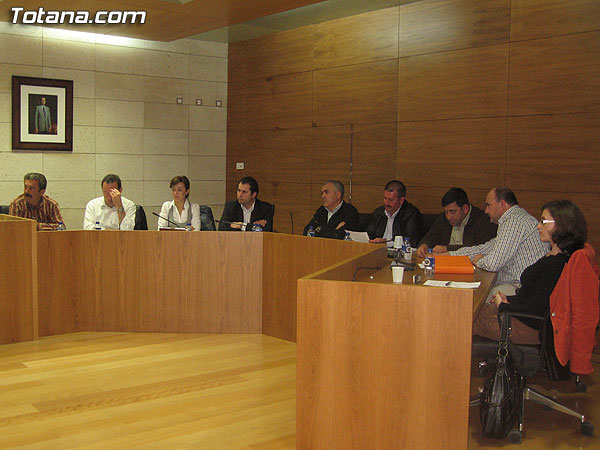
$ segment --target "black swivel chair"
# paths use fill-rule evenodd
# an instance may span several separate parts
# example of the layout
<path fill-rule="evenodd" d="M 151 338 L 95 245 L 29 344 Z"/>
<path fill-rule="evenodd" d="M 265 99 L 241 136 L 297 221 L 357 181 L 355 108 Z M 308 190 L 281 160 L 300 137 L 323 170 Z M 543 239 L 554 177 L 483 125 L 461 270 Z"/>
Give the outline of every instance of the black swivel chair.
<path fill-rule="evenodd" d="M 144 210 L 142 206 L 140 205 L 136 205 L 136 210 L 135 221 L 134 230 L 148 230 L 146 215 Z"/>
<path fill-rule="evenodd" d="M 212 209 L 208 206 L 204 205 L 200 205 L 201 231 L 216 231 L 215 221 L 213 216 Z"/>
<path fill-rule="evenodd" d="M 527 385 L 527 379 L 533 377 L 539 370 L 544 371 L 552 381 L 569 380 L 571 376 L 569 364 L 564 368 L 557 358 L 554 345 L 554 330 L 551 318 L 556 313 L 549 308 L 544 317 L 527 314 L 503 312 L 498 320 L 508 321 L 509 327 L 511 318 L 529 318 L 537 320 L 541 323 L 539 336 L 541 344 L 535 345 L 529 345 L 515 344 L 508 338 L 508 351 L 519 382 L 518 397 L 518 427 L 510 431 L 508 437 L 510 442 L 520 444 L 524 427 L 524 408 L 525 400 L 531 400 L 558 411 L 578 418 L 581 423 L 581 433 L 590 436 L 595 432 L 593 424 L 585 420 L 585 416 L 544 395 Z M 576 253 L 581 252 L 577 257 L 586 257 L 587 248 L 575 252 L 561 275 L 551 299 L 551 304 L 560 283 L 583 286 L 584 281 L 577 278 L 583 276 L 578 267 L 573 265 L 573 271 L 569 265 L 576 259 Z M 498 342 L 478 336 L 473 336 L 472 355 L 483 357 L 493 361 L 498 352 Z M 595 329 L 598 322 L 598 308 L 594 311 L 589 310 L 590 319 L 596 323 L 592 326 L 586 325 L 587 329 L 586 333 L 595 333 Z M 592 303 L 598 298 L 597 272 L 594 285 L 590 285 L 585 295 L 592 297 Z M 575 390 L 579 392 L 586 392 L 586 386 L 576 373 Z M 481 362 L 477 370 L 481 374 L 485 373 L 486 362 Z M 591 352 L 589 348 L 577 349 L 579 354 Z M 478 398 L 471 402 L 471 406 L 479 404 Z M 592 249 L 590 258 L 595 261 L 595 254 Z M 571 300 L 572 305 L 576 304 Z"/>
<path fill-rule="evenodd" d="M 355 231 L 366 232 L 367 228 L 372 218 L 372 213 L 359 213 L 359 229 Z"/>
<path fill-rule="evenodd" d="M 3 214 L 8 215 L 9 213 L 9 205 L 0 205 L 0 214 Z"/>

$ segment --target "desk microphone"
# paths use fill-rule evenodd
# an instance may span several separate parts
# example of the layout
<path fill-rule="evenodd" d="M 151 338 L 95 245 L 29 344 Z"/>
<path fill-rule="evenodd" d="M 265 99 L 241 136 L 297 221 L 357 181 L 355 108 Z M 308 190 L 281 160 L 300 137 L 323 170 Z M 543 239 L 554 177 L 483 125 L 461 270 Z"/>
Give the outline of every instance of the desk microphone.
<path fill-rule="evenodd" d="M 290 211 L 291 230 L 291 234 L 294 234 L 294 230 L 293 217 L 293 213 Z"/>
<path fill-rule="evenodd" d="M 179 228 L 179 225 L 176 223 L 172 221 L 167 218 L 166 218 L 155 212 L 152 212 L 152 214 L 166 221 L 171 224 L 175 225 L 175 227 Z"/>

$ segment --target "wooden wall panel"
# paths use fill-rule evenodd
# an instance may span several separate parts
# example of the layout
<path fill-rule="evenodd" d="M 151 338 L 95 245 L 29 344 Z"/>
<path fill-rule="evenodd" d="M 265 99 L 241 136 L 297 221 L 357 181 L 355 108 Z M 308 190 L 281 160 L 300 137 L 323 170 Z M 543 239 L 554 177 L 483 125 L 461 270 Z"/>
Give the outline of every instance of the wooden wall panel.
<path fill-rule="evenodd" d="M 398 127 L 398 149 L 396 170 L 406 185 L 428 185 L 448 188 L 456 185 L 463 188 L 487 188 L 491 186 L 504 185 L 505 179 L 506 137 L 506 118 L 491 118 L 489 119 L 476 119 L 420 122 L 399 122 Z"/>
<path fill-rule="evenodd" d="M 244 131 L 240 131 L 228 130 L 227 135 L 226 173 L 227 180 L 238 180 L 242 175 L 243 171 L 236 170 L 236 162 L 247 162 L 248 150 L 247 133 Z"/>
<path fill-rule="evenodd" d="M 476 47 L 508 42 L 509 34 L 510 0 L 424 0 L 400 6 L 400 20 L 399 53 L 401 57 L 406 56 L 439 52 L 464 48 Z"/>
<path fill-rule="evenodd" d="M 398 83 L 398 121 L 456 118 L 505 116 L 507 111 L 508 44 L 476 48 L 404 58 L 399 58 Z"/>
<path fill-rule="evenodd" d="M 4 215 L 0 215 L 0 311 L 0 344 L 34 340 L 38 338 L 38 286 L 37 281 L 38 269 L 36 231 L 38 225 L 35 221 Z"/>
<path fill-rule="evenodd" d="M 516 41 L 592 31 L 600 30 L 600 2 L 596 0 L 579 0 L 575 1 L 553 0 L 511 0 L 511 41 Z"/>
<path fill-rule="evenodd" d="M 325 127 L 313 128 L 312 137 L 311 163 L 310 168 L 311 178 L 311 182 L 315 184 L 322 183 L 326 180 L 331 179 L 336 179 L 345 184 L 349 183 L 350 163 L 351 127 L 346 125 L 345 126 Z"/>
<path fill-rule="evenodd" d="M 253 79 L 293 73 L 310 71 L 312 67 L 313 49 L 313 26 L 311 25 L 292 30 L 285 31 L 248 41 L 247 49 L 248 55 L 247 78 Z"/>
<path fill-rule="evenodd" d="M 394 178 L 394 177 L 387 179 L 382 179 L 381 183 L 372 185 L 356 184 L 352 184 L 352 199 L 351 203 L 358 209 L 359 213 L 372 213 L 376 207 L 383 206 L 383 188 L 387 182 Z"/>
<path fill-rule="evenodd" d="M 353 141 L 352 159 L 353 167 L 352 182 L 358 184 L 384 184 L 389 180 L 394 178 L 395 172 L 395 168 L 394 164 L 396 153 L 397 123 L 386 123 L 384 124 L 360 125 L 353 126 Z"/>
<path fill-rule="evenodd" d="M 250 80 L 247 85 L 248 97 L 246 102 L 247 120 L 247 129 L 252 130 L 276 128 L 312 127 L 312 72 L 306 72 L 260 79 Z"/>
<path fill-rule="evenodd" d="M 248 52 L 247 46 L 250 41 L 242 41 L 228 44 L 228 83 L 244 82 L 247 78 Z"/>
<path fill-rule="evenodd" d="M 227 130 L 245 130 L 247 126 L 247 109 L 246 105 L 247 97 L 247 86 L 245 81 L 240 82 L 229 82 L 228 87 L 227 123 Z"/>
<path fill-rule="evenodd" d="M 282 233 L 292 234 L 292 220 L 293 222 L 294 234 L 302 234 L 303 229 L 309 221 L 315 211 L 311 208 L 310 195 L 311 184 L 299 183 L 291 183 L 267 182 L 259 181 L 260 193 L 260 198 L 264 200 L 275 204 L 274 231 Z"/>
<path fill-rule="evenodd" d="M 313 77 L 314 113 L 314 125 L 319 126 L 365 123 L 395 122 L 397 115 L 397 60 L 389 60 L 337 68 L 314 71 Z"/>
<path fill-rule="evenodd" d="M 600 111 L 600 31 L 521 42 L 511 43 L 510 56 L 509 115 L 547 114 Z"/>
<path fill-rule="evenodd" d="M 318 69 L 328 68 L 395 58 L 398 58 L 398 7 L 395 7 L 321 23 L 314 25 L 314 59 L 313 68 Z"/>
<path fill-rule="evenodd" d="M 245 170 L 253 174 L 257 180 L 274 182 L 301 183 L 310 183 L 310 173 L 297 168 L 310 168 L 311 128 L 296 128 L 294 129 L 249 131 L 247 136 L 249 152 L 248 157 L 248 163 Z"/>
<path fill-rule="evenodd" d="M 407 199 L 413 204 L 418 207 L 422 214 L 436 214 L 442 212 L 441 200 L 444 194 L 453 186 L 441 187 L 433 187 L 425 184 L 418 186 L 407 186 Z M 485 198 L 487 194 L 494 186 L 490 184 L 489 188 L 481 189 L 464 189 L 467 193 L 470 203 L 485 211 Z"/>
<path fill-rule="evenodd" d="M 600 227 L 597 226 L 600 221 L 600 204 L 598 201 L 598 194 L 580 193 L 570 193 L 551 191 L 516 191 L 517 197 L 521 206 L 535 217 L 539 217 L 541 212 L 541 208 L 547 201 L 568 199 L 577 204 L 586 218 L 588 229 L 588 242 L 595 248 L 596 252 L 597 260 L 600 259 Z"/>
<path fill-rule="evenodd" d="M 600 113 L 591 114 L 575 114 L 540 116 L 509 117 L 508 139 L 507 184 L 514 189 L 538 191 L 577 192 L 600 192 L 600 155 L 598 146 L 600 134 Z"/>
<path fill-rule="evenodd" d="M 600 112 L 600 2 L 589 0 L 564 2 L 557 0 L 423 0 L 388 9 L 313 25 L 309 48 L 293 40 L 307 30 L 280 36 L 276 34 L 246 43 L 255 53 L 253 75 L 280 72 L 285 64 L 298 71 L 311 53 L 311 65 L 306 73 L 288 72 L 282 76 L 250 81 L 244 105 L 232 105 L 241 100 L 243 85 L 232 84 L 229 105 L 233 110 L 231 127 L 243 128 L 243 110 L 247 113 L 245 127 L 257 137 L 262 129 L 312 128 L 309 166 L 305 165 L 284 147 L 295 143 L 274 143 L 272 152 L 257 151 L 254 167 L 242 133 L 228 140 L 228 154 L 232 148 L 267 182 L 274 184 L 274 203 L 288 205 L 293 184 L 275 180 L 298 175 L 300 195 L 308 199 L 293 216 L 301 217 L 302 227 L 321 203 L 319 190 L 324 179 L 338 178 L 346 185 L 346 197 L 363 213 L 380 206 L 382 185 L 394 177 L 406 182 L 409 200 L 426 213 L 440 212 L 440 197 L 453 185 L 466 189 L 475 205 L 482 206 L 487 191 L 494 186 L 507 185 L 524 192 L 600 193 L 594 135 L 599 135 L 596 114 Z M 234 187 L 228 198 L 234 197 L 235 182 L 243 173 L 233 170 L 234 159 L 228 156 L 227 183 Z M 234 48 L 232 70 L 247 63 L 247 49 Z M 398 17 L 398 58 L 387 38 L 395 34 L 392 23 Z M 229 77 L 235 82 L 249 82 L 246 73 Z M 385 164 L 389 156 L 395 160 L 395 165 Z M 592 210 L 591 222 L 600 220 Z M 508 43 L 510 25 L 513 41 Z"/>

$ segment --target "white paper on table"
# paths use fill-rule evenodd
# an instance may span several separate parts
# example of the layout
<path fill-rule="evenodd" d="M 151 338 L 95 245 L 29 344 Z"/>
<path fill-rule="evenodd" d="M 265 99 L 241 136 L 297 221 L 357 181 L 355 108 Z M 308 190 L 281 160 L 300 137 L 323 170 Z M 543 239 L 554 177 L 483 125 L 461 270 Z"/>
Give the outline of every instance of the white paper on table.
<path fill-rule="evenodd" d="M 481 283 L 479 282 L 467 282 L 449 281 L 431 280 L 427 280 L 423 285 L 427 286 L 442 287 L 446 287 L 464 289 L 475 289 L 479 287 Z"/>
<path fill-rule="evenodd" d="M 352 231 L 348 230 L 350 234 L 352 241 L 359 242 L 368 243 L 369 241 L 369 237 L 367 232 L 360 232 Z"/>

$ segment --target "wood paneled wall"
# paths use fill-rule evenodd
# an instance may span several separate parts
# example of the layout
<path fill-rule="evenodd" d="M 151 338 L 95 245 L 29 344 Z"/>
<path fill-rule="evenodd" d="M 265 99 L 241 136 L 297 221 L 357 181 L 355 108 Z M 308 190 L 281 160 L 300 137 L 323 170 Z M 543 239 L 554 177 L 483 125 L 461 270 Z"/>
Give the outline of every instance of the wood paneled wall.
<path fill-rule="evenodd" d="M 396 176 L 408 186 L 408 199 L 426 213 L 439 212 L 441 195 L 451 186 L 462 186 L 476 205 L 483 205 L 486 192 L 497 184 L 513 187 L 522 206 L 537 216 L 544 201 L 567 197 L 580 205 L 588 220 L 592 245 L 600 248 L 600 208 L 594 199 L 600 192 L 600 32 L 600 2 L 596 0 L 422 0 L 400 6 L 287 31 L 229 45 L 229 94 L 227 164 L 228 198 L 233 198 L 236 181 L 244 175 L 257 176 L 263 199 L 276 203 L 275 230 L 291 232 L 290 210 L 293 214 L 295 233 L 300 232 L 320 203 L 319 188 L 323 180 L 336 177 L 346 184 L 347 198 L 365 213 L 380 205 L 383 184 Z M 235 170 L 235 162 L 246 162 L 245 170 Z"/>

